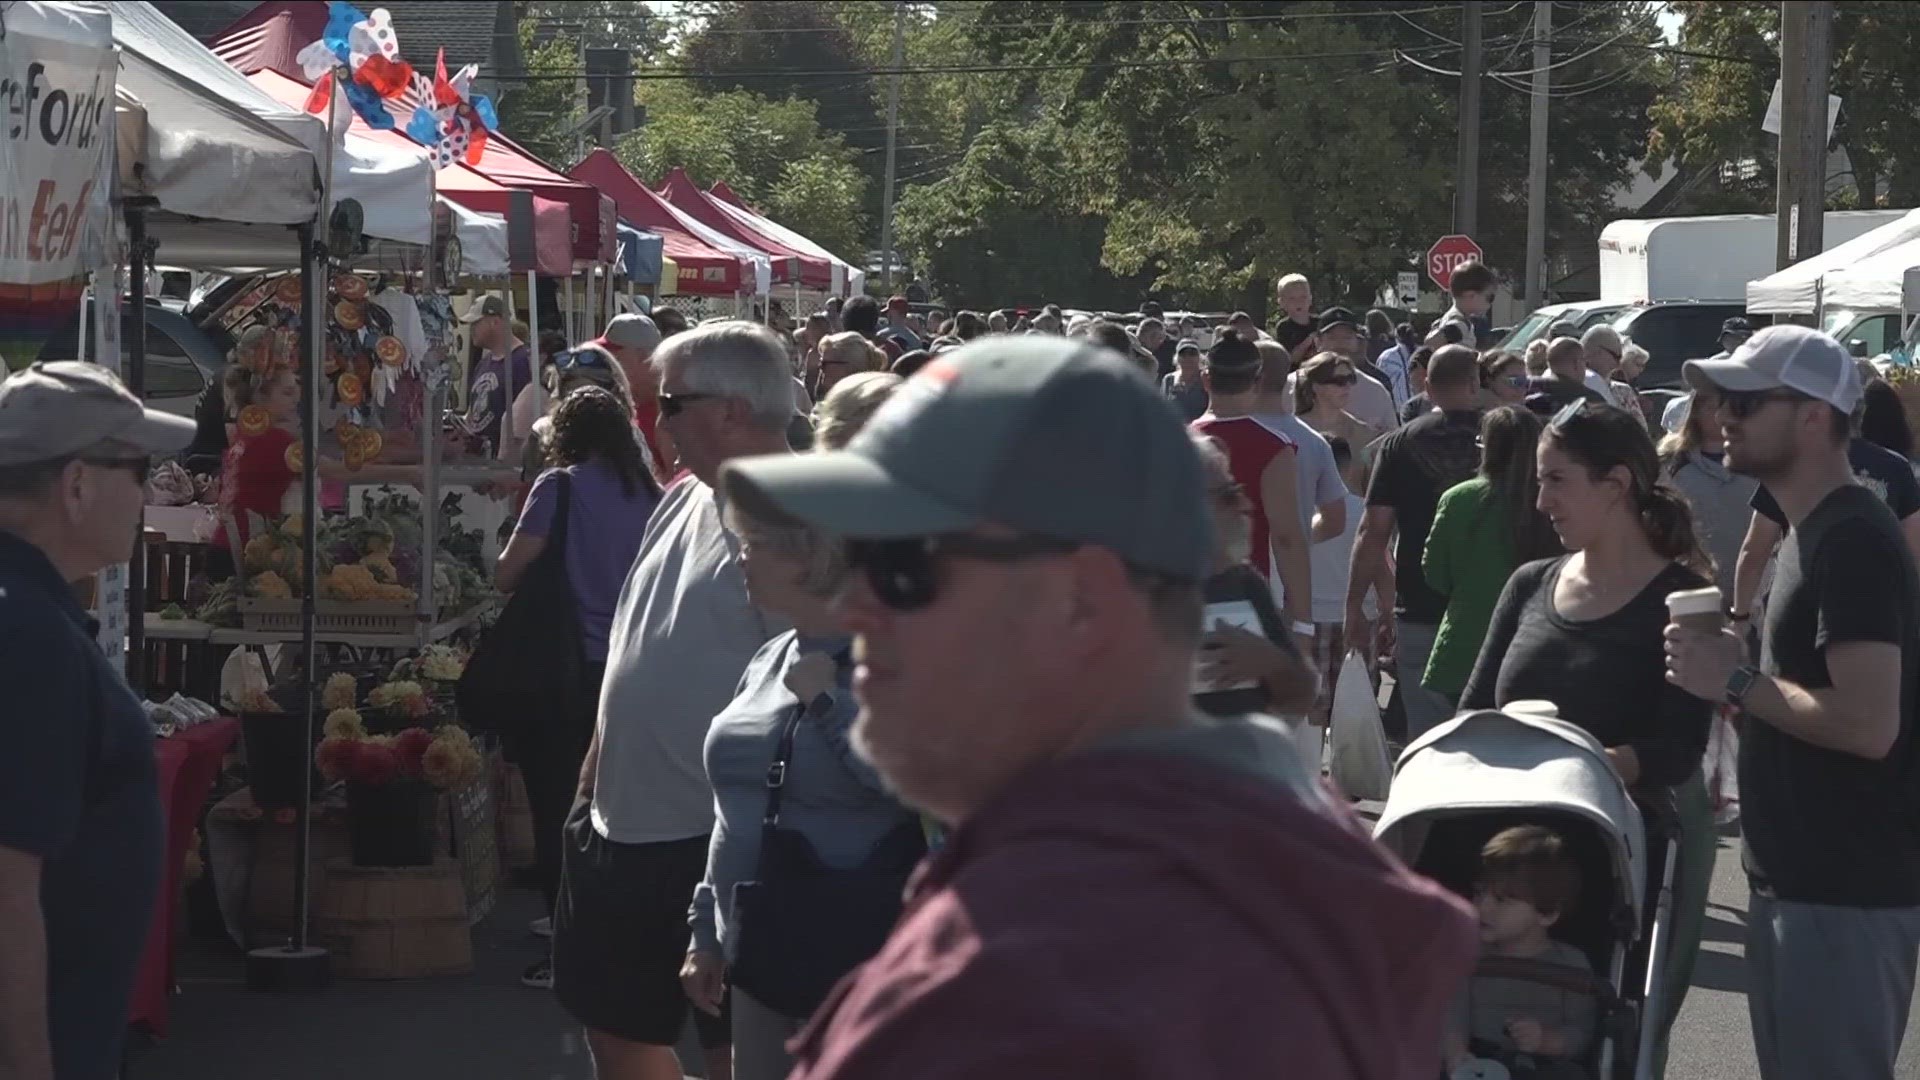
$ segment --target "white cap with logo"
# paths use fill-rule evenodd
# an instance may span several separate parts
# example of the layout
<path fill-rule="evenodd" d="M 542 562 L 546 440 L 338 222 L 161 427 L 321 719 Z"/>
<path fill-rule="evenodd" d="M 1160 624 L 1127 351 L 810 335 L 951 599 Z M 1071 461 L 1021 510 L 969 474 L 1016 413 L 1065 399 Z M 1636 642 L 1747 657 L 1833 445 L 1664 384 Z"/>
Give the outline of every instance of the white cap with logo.
<path fill-rule="evenodd" d="M 1810 328 L 1796 325 L 1775 325 L 1757 331 L 1724 359 L 1688 360 L 1683 367 L 1684 378 L 1693 389 L 1712 388 L 1737 393 L 1789 389 L 1826 403 L 1841 412 L 1851 414 L 1861 401 L 1864 390 L 1858 367 L 1845 348 L 1833 337 Z"/>

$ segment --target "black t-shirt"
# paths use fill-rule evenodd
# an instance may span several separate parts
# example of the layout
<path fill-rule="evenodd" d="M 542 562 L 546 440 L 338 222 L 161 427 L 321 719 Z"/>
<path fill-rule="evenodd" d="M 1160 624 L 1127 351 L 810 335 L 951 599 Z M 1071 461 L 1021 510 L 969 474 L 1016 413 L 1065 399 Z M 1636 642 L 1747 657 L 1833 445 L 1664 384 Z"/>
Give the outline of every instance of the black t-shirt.
<path fill-rule="evenodd" d="M 1856 436 L 1848 445 L 1849 464 L 1857 482 L 1880 498 L 1892 511 L 1897 522 L 1902 522 L 1920 510 L 1920 486 L 1907 459 L 1896 453 Z M 1773 496 L 1762 485 L 1755 492 L 1750 502 L 1753 511 L 1784 528 L 1788 522 Z"/>
<path fill-rule="evenodd" d="M 1423 392 L 1410 398 L 1402 410 L 1400 419 L 1403 424 L 1408 423 L 1429 412 L 1434 408 L 1428 395 Z"/>
<path fill-rule="evenodd" d="M 1552 595 L 1569 555 L 1525 564 L 1512 574 L 1493 613 L 1478 660 L 1461 697 L 1461 709 L 1499 708 L 1518 700 L 1547 700 L 1557 705 L 1559 717 L 1586 730 L 1604 746 L 1631 746 L 1639 760 L 1642 787 L 1670 787 L 1687 779 L 1698 769 L 1707 741 L 1713 705 L 1667 682 L 1664 631 L 1669 619 L 1664 598 L 1671 592 L 1705 587 L 1710 582 L 1679 564 L 1670 564 L 1622 608 L 1602 618 L 1578 621 L 1563 617 L 1553 608 Z"/>
<path fill-rule="evenodd" d="M 1920 677 L 1920 576 L 1890 509 L 1865 488 L 1849 485 L 1831 493 L 1783 539 L 1766 614 L 1759 666 L 1764 673 L 1811 690 L 1831 687 L 1824 649 L 1840 641 L 1897 643 L 1902 655 L 1900 731 L 1886 759 L 1873 761 L 1810 744 L 1751 717 L 1743 724 L 1739 763 L 1746 870 L 1755 889 L 1783 900 L 1854 907 L 1920 906 L 1920 762 L 1914 739 L 1915 680 Z"/>
<path fill-rule="evenodd" d="M 1529 392 L 1545 394 L 1554 400 L 1556 405 L 1561 407 L 1580 400 L 1586 400 L 1598 404 L 1610 404 L 1603 396 L 1581 382 L 1549 376 L 1537 376 L 1530 379 Z"/>
<path fill-rule="evenodd" d="M 1441 495 L 1451 487 L 1473 477 L 1481 454 L 1477 445 L 1480 419 L 1476 412 L 1430 412 L 1413 420 L 1382 440 L 1366 499 L 1367 505 L 1393 508 L 1398 534 L 1394 549 L 1396 565 L 1396 613 L 1402 620 L 1438 625 L 1447 603 L 1426 584 L 1421 564 L 1424 547 Z"/>
<path fill-rule="evenodd" d="M 1157 373 L 1162 377 L 1172 373 L 1176 367 L 1176 353 L 1179 342 L 1173 337 L 1169 335 L 1164 337 L 1160 345 L 1151 351 L 1156 361 Z"/>
<path fill-rule="evenodd" d="M 1315 325 L 1311 322 L 1300 323 L 1282 315 L 1271 329 L 1270 336 L 1287 348 L 1290 353 L 1294 352 L 1300 344 L 1316 333 Z"/>
<path fill-rule="evenodd" d="M 163 843 L 152 726 L 122 676 L 97 647 L 94 623 L 78 605 L 70 588 L 39 548 L 0 532 L 0 681 L 10 697 L 0 727 L 0 844 L 41 859 L 41 899 L 47 947 L 47 1006 L 55 1075 L 62 1077 L 116 1077 L 135 975 L 151 921 L 160 878 Z"/>
<path fill-rule="evenodd" d="M 1251 566 L 1243 564 L 1216 574 L 1205 583 L 1203 597 L 1207 605 L 1244 601 L 1250 603 L 1259 621 L 1262 634 L 1280 648 L 1298 658 L 1298 650 L 1276 606 L 1268 583 Z M 1206 714 L 1220 717 L 1269 712 L 1271 699 L 1264 685 L 1199 693 L 1194 694 L 1195 704 Z"/>

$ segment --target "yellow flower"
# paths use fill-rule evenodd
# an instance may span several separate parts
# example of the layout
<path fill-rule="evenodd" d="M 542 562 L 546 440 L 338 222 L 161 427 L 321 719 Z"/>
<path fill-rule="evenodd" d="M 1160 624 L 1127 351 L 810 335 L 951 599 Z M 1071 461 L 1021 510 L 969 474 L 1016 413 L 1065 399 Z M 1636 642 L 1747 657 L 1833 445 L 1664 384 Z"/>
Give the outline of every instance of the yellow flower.
<path fill-rule="evenodd" d="M 336 672 L 329 676 L 322 690 L 322 705 L 329 710 L 351 709 L 354 705 L 357 695 L 357 682 L 353 676 L 344 672 Z"/>
<path fill-rule="evenodd" d="M 334 709 L 327 715 L 323 727 L 323 734 L 329 738 L 356 739 L 364 739 L 368 736 L 361 717 L 355 709 L 342 707 Z"/>
<path fill-rule="evenodd" d="M 255 575 L 250 581 L 250 591 L 254 597 L 284 599 L 291 598 L 291 589 L 287 581 L 278 574 L 270 570 Z"/>

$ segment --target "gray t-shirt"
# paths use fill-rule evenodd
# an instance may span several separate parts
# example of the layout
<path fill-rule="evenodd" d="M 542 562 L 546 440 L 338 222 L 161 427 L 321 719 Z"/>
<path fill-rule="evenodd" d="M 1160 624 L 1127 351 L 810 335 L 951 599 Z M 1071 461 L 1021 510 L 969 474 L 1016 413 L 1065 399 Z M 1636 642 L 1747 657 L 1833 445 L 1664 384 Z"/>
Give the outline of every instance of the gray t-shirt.
<path fill-rule="evenodd" d="M 702 763 L 702 747 L 713 718 L 731 702 L 747 664 L 765 641 L 788 627 L 752 606 L 737 555 L 739 541 L 725 529 L 716 492 L 689 476 L 669 489 L 652 517 L 614 614 L 598 721 L 600 759 L 591 808 L 592 825 L 604 838 L 626 844 L 665 842 L 709 835 L 714 821 L 713 798 Z"/>
<path fill-rule="evenodd" d="M 1319 506 L 1343 502 L 1348 493 L 1330 444 L 1325 437 L 1294 415 L 1286 413 L 1258 413 L 1253 418 L 1259 423 L 1297 446 L 1297 493 L 1304 536 L 1310 534 L 1313 516 Z M 1363 448 L 1353 447 L 1356 456 Z"/>
<path fill-rule="evenodd" d="M 1458 1033 L 1464 1028 L 1471 1038 L 1496 1045 L 1503 1054 L 1517 1051 L 1506 1029 L 1511 1020 L 1533 1019 L 1546 1029 L 1563 1034 L 1570 1052 L 1566 1057 L 1582 1057 L 1595 1039 L 1599 1003 L 1592 994 L 1569 991 L 1531 980 L 1475 975 L 1456 1001 L 1447 1029 Z M 1592 972 L 1591 964 L 1580 950 L 1556 940 L 1535 961 L 1562 966 L 1587 975 Z"/>

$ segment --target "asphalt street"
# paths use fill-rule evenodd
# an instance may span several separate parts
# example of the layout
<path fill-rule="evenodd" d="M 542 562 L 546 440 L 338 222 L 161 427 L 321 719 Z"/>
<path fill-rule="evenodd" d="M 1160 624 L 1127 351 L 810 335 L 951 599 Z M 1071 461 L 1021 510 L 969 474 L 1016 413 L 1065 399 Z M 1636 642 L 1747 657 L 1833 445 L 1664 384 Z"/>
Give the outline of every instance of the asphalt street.
<path fill-rule="evenodd" d="M 424 1077 L 468 1076 L 509 1080 L 591 1080 L 584 1046 L 549 994 L 520 987 L 517 973 L 537 956 L 541 945 L 524 927 L 539 911 L 534 894 L 510 890 L 495 913 L 475 930 L 476 973 L 464 978 L 386 984 L 342 981 L 324 992 L 274 995 L 245 990 L 239 958 L 221 947 L 195 943 L 182 951 L 181 992 L 174 1000 L 173 1029 L 164 1043 L 132 1053 L 126 1080 L 420 1080 Z M 1719 850 L 1703 950 L 1673 1041 L 1669 1080 L 1752 1080 L 1756 1073 L 1746 1013 L 1742 948 L 1746 900 L 1737 839 L 1724 839 Z M 1897 1075 L 1920 1080 L 1920 1051 L 1910 1039 Z"/>

